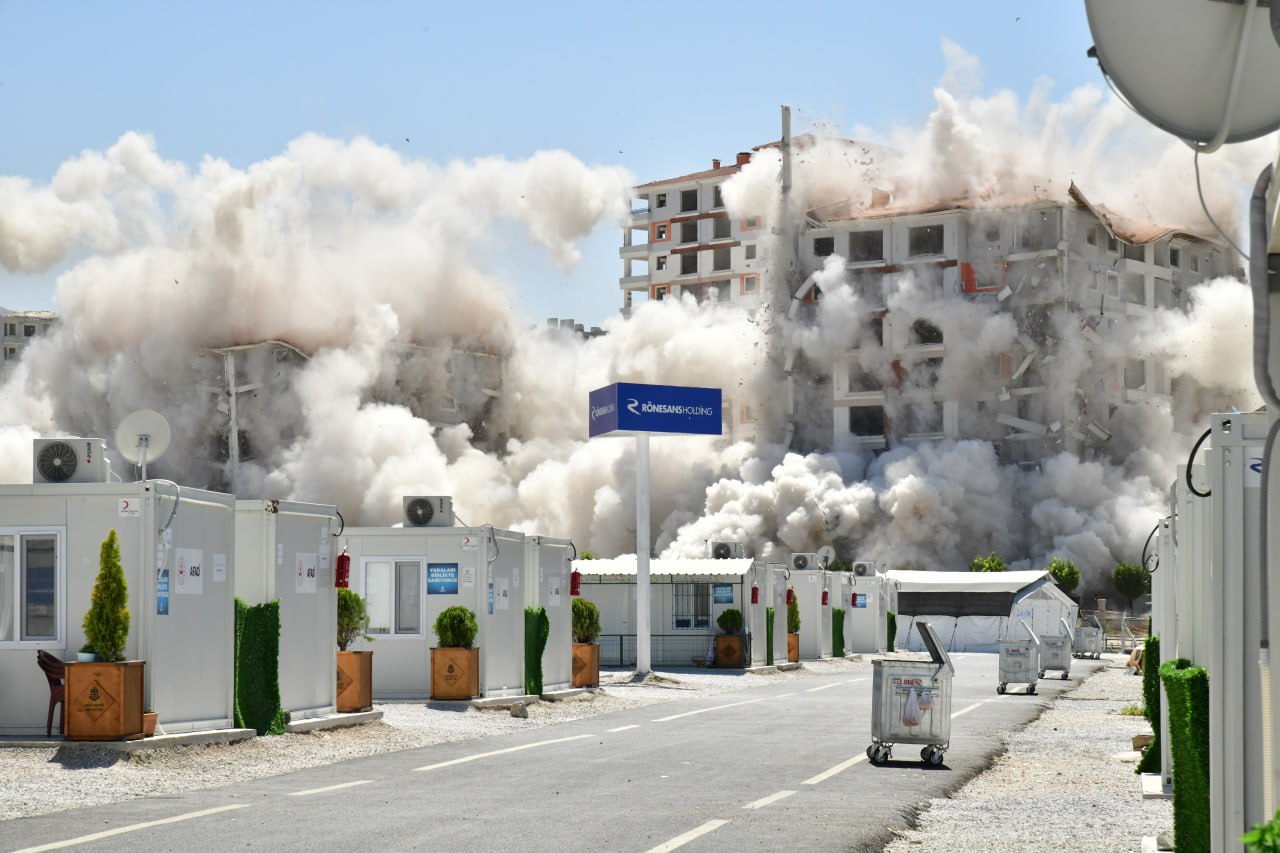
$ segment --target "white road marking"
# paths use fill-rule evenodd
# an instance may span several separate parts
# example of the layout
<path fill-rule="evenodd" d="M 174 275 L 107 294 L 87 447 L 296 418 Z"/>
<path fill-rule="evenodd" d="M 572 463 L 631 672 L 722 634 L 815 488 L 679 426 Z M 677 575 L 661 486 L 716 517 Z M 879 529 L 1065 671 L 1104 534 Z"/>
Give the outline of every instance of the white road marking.
<path fill-rule="evenodd" d="M 579 735 L 538 742 L 472 755 L 414 769 L 414 771 L 427 771 L 456 765 L 493 756 L 512 753 L 542 746 L 550 745 L 592 737 L 592 735 Z"/>
<path fill-rule="evenodd" d="M 850 684 L 854 684 L 864 682 L 868 679 L 864 677 L 855 679 L 845 682 L 845 683 Z"/>
<path fill-rule="evenodd" d="M 20 850 L 14 853 L 39 853 L 43 851 L 62 849 L 157 826 L 175 823 L 219 813 L 248 807 L 248 804 L 232 804 L 188 813 L 158 820 L 124 826 L 66 840 Z"/>
<path fill-rule="evenodd" d="M 984 701 L 976 703 L 953 713 L 950 718 L 954 719 L 979 707 L 989 700 L 984 700 Z"/>
<path fill-rule="evenodd" d="M 758 702 L 765 701 L 762 699 L 749 700 L 711 707 L 669 716 L 653 720 L 653 722 L 664 722 L 695 715 Z"/>
<path fill-rule="evenodd" d="M 365 784 L 369 784 L 372 780 L 358 780 L 324 787 L 305 790 L 289 793 L 288 796 L 305 796 L 353 787 Z"/>
<path fill-rule="evenodd" d="M 632 729 L 639 728 L 639 724 L 633 724 L 619 727 L 612 729 L 606 731 L 609 733 L 613 733 L 620 732 Z"/>
<path fill-rule="evenodd" d="M 698 827 L 672 839 L 663 844 L 650 849 L 647 853 L 665 853 L 676 849 L 701 836 L 712 832 L 727 823 L 729 820 L 718 819 L 709 821 Z"/>
<path fill-rule="evenodd" d="M 743 806 L 744 809 L 757 809 L 762 808 L 796 793 L 795 791 L 789 790 L 783 790 L 768 796 L 749 804 Z"/>
<path fill-rule="evenodd" d="M 806 689 L 805 693 L 806 692 L 816 692 L 839 686 L 842 686 L 838 683 L 833 683 L 831 684 L 825 685 L 813 688 Z"/>
<path fill-rule="evenodd" d="M 781 694 L 774 698 L 784 698 L 796 695 L 794 692 L 791 692 L 787 693 Z"/>
<path fill-rule="evenodd" d="M 858 755 L 819 774 L 804 781 L 802 784 L 811 785 L 815 785 L 867 759 L 865 753 Z"/>

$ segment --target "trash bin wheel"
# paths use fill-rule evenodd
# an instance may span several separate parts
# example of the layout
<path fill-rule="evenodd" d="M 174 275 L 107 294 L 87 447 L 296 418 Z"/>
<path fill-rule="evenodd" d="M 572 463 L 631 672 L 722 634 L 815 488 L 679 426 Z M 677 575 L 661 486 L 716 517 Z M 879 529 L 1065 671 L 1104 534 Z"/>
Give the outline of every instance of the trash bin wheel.
<path fill-rule="evenodd" d="M 1036 692 L 1036 684 L 1029 684 L 1026 692 L 1031 695 L 1034 695 Z"/>
<path fill-rule="evenodd" d="M 1007 686 L 1004 682 L 997 685 L 997 693 L 1001 695 L 1005 694 Z"/>
<path fill-rule="evenodd" d="M 877 746 L 874 742 L 867 747 L 866 754 L 868 759 L 874 761 L 874 757 Z"/>
<path fill-rule="evenodd" d="M 884 764 L 891 756 L 891 748 L 885 745 L 878 745 L 875 750 L 871 758 L 872 763 L 878 765 Z"/>
<path fill-rule="evenodd" d="M 927 760 L 930 765 L 939 766 L 943 763 L 944 757 L 944 751 L 938 747 L 932 747 Z"/>
<path fill-rule="evenodd" d="M 1046 671 L 1042 671 L 1044 670 L 1038 672 L 1038 678 L 1044 679 L 1045 675 L 1046 675 Z"/>
<path fill-rule="evenodd" d="M 921 762 L 929 762 L 934 751 L 935 747 L 931 745 L 925 745 L 920 751 Z"/>
<path fill-rule="evenodd" d="M 1069 677 L 1069 671 L 1063 671 L 1061 675 L 1061 680 L 1067 680 Z"/>

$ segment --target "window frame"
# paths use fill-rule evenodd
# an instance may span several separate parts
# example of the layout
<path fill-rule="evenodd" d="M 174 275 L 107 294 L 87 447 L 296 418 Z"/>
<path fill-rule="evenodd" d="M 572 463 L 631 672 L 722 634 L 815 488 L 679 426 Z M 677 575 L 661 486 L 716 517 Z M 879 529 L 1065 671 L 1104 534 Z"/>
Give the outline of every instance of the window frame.
<path fill-rule="evenodd" d="M 372 555 L 360 557 L 361 579 L 361 592 L 369 607 L 371 622 L 368 632 L 378 640 L 420 640 L 425 636 L 427 607 L 425 572 L 425 559 L 421 557 L 398 555 Z M 418 627 L 416 631 L 404 631 L 399 629 L 400 585 L 400 567 L 409 564 L 416 565 L 418 604 Z M 389 600 L 387 605 L 390 622 L 385 633 L 372 620 L 382 614 L 374 612 L 375 608 L 381 609 L 376 595 L 371 599 L 369 586 L 371 564 L 388 564 L 390 568 L 389 581 Z"/>
<path fill-rule="evenodd" d="M 64 649 L 68 646 L 66 612 L 67 581 L 66 526 L 42 526 L 7 525 L 0 527 L 0 537 L 14 537 L 13 577 L 5 580 L 14 595 L 11 602 L 12 632 L 13 639 L 0 639 L 0 649 Z M 52 536 L 55 541 L 54 588 L 53 615 L 55 636 L 24 639 L 23 604 L 27 585 L 25 561 L 21 546 L 24 537 L 41 537 Z"/>
<path fill-rule="evenodd" d="M 712 586 L 709 581 L 682 581 L 673 583 L 671 619 L 672 630 L 682 632 L 705 632 L 711 630 Z M 688 625 L 680 625 L 681 618 L 684 614 L 682 605 L 692 607 L 688 615 Z M 702 587 L 702 602 L 705 606 L 705 617 L 701 615 L 698 598 L 699 592 L 698 587 Z M 705 619 L 705 624 L 699 624 L 699 619 Z M 682 590 L 689 587 L 693 589 Z"/>

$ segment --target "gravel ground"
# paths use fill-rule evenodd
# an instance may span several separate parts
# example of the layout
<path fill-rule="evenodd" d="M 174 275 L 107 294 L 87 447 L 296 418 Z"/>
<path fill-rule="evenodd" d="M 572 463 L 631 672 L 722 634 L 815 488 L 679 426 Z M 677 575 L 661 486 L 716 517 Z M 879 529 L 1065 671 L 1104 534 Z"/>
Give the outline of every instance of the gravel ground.
<path fill-rule="evenodd" d="M 1141 679 L 1125 674 L 1123 657 L 1107 655 L 1109 666 L 1054 702 L 1038 720 L 1007 738 L 1007 751 L 987 770 L 947 799 L 933 799 L 918 818 L 918 829 L 907 831 L 885 848 L 886 853 L 973 853 L 991 851 L 1087 851 L 1099 853 L 1140 851 L 1142 836 L 1154 836 L 1173 827 L 1169 800 L 1142 800 L 1139 781 L 1133 772 L 1138 754 L 1131 752 L 1131 736 L 1151 730 L 1145 718 L 1122 715 L 1120 709 L 1141 704 Z"/>
<path fill-rule="evenodd" d="M 356 727 L 257 739 L 237 744 L 169 748 L 130 754 L 91 748 L 20 748 L 0 749 L 0 820 L 183 790 L 198 790 L 374 754 L 539 727 L 696 695 L 709 695 L 814 675 L 871 670 L 868 661 L 807 662 L 798 672 L 741 675 L 707 672 L 652 675 L 640 682 L 631 681 L 631 673 L 605 673 L 602 688 L 592 696 L 530 706 L 528 719 L 513 718 L 506 710 L 446 710 L 417 703 L 378 704 L 384 720 Z M 885 849 L 894 853 L 909 851 L 1131 851 L 1139 849 L 1141 838 L 1172 826 L 1168 800 L 1142 801 L 1128 740 L 1148 728 L 1144 719 L 1120 715 L 1121 708 L 1140 703 L 1141 680 L 1124 674 L 1120 658 L 1055 703 L 1036 722 L 1008 739 L 1008 752 L 949 799 L 932 800 L 913 829 Z"/>

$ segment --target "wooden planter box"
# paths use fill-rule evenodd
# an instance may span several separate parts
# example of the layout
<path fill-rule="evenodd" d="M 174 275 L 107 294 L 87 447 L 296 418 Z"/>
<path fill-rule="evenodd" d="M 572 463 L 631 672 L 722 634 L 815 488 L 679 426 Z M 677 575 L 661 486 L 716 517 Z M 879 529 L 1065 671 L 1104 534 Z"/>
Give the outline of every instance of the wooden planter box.
<path fill-rule="evenodd" d="M 576 643 L 572 643 L 572 687 L 599 687 L 599 645 L 595 643 Z"/>
<path fill-rule="evenodd" d="M 65 664 L 64 736 L 72 740 L 131 740 L 143 737 L 144 689 L 144 660 L 118 662 L 75 662 Z"/>
<path fill-rule="evenodd" d="M 743 637 L 739 635 L 719 635 L 714 637 L 715 645 L 715 652 L 714 663 L 715 667 L 739 668 L 743 667 Z"/>
<path fill-rule="evenodd" d="M 372 651 L 338 651 L 337 656 L 337 682 L 336 711 L 342 713 L 358 712 L 372 710 Z"/>
<path fill-rule="evenodd" d="M 474 698 L 480 694 L 479 678 L 480 664 L 478 647 L 467 648 L 437 647 L 431 649 L 430 695 L 432 699 L 445 700 L 457 700 Z"/>
<path fill-rule="evenodd" d="M 799 662 L 799 634 L 787 633 L 787 660 L 790 662 Z"/>

